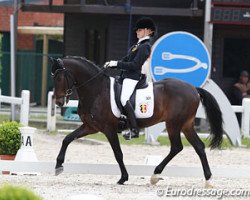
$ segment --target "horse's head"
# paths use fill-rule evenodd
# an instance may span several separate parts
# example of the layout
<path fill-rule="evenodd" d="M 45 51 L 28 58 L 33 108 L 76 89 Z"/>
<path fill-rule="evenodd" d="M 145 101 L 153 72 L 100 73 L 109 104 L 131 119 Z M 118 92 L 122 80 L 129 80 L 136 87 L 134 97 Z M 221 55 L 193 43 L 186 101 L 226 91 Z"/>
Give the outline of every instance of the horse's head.
<path fill-rule="evenodd" d="M 63 63 L 63 60 L 59 58 L 57 59 L 49 57 L 50 61 L 52 65 L 51 74 L 54 81 L 54 93 L 56 100 L 56 104 L 61 107 L 63 106 L 65 102 L 68 103 L 69 99 L 69 97 L 72 93 L 72 89 L 74 85 L 74 83 L 68 71 L 65 67 Z"/>
<path fill-rule="evenodd" d="M 97 66 L 93 63 L 85 58 L 81 57 L 73 56 L 68 56 L 63 59 L 58 58 L 58 59 L 53 58 L 49 57 L 50 62 L 52 66 L 51 72 L 54 83 L 54 94 L 56 98 L 56 104 L 61 107 L 65 102 L 68 103 L 70 95 L 72 94 L 73 87 L 77 89 L 81 88 L 81 93 L 84 86 L 87 91 L 87 88 L 92 91 L 93 90 L 92 86 L 91 81 L 100 81 L 100 75 L 106 75 L 103 73 L 104 67 L 102 70 Z M 99 85 L 100 83 L 95 82 Z M 79 90 L 76 91 L 79 92 Z"/>

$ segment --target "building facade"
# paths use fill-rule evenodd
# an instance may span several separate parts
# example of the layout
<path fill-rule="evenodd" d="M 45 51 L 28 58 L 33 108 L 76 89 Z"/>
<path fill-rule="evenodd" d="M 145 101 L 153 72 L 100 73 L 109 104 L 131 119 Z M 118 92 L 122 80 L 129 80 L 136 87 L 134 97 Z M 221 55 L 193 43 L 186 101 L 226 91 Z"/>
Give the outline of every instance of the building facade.
<path fill-rule="evenodd" d="M 115 60 L 120 59 L 125 55 L 130 45 L 136 40 L 133 28 L 137 19 L 143 16 L 150 16 L 156 22 L 158 29 L 156 39 L 165 34 L 174 31 L 186 31 L 194 34 L 203 40 L 204 36 L 204 21 L 206 0 L 156 0 L 149 0 L 145 1 L 141 0 L 64 0 L 64 5 L 55 5 L 54 1 L 50 0 L 47 5 L 41 5 L 27 4 L 24 2 L 21 9 L 26 12 L 45 12 L 64 13 L 64 55 L 74 55 L 83 56 L 91 60 L 100 65 L 111 59 Z M 249 70 L 250 63 L 250 59 L 249 55 L 250 51 L 250 0 L 212 0 L 211 5 L 211 18 L 210 22 L 213 26 L 212 55 L 212 64 L 211 77 L 228 95 L 230 92 L 230 87 L 237 78 L 241 70 Z"/>
<path fill-rule="evenodd" d="M 42 72 L 42 59 L 43 39 L 42 35 L 24 34 L 17 33 L 17 55 L 16 78 L 16 95 L 19 96 L 22 90 L 26 89 L 31 91 L 31 102 L 34 102 L 40 104 L 41 94 L 41 84 L 42 80 L 41 76 Z M 1 41 L 0 52 L 1 60 L 0 58 L 1 72 L 1 82 L 0 87 L 3 95 L 10 95 L 10 25 L 10 15 L 13 14 L 14 9 L 13 5 L 13 1 L 4 1 L 0 3 L 0 29 Z M 57 27 L 64 27 L 64 14 L 60 13 L 47 13 L 25 12 L 18 10 L 18 27 L 27 26 L 34 26 L 38 27 L 42 26 Z M 63 55 L 63 43 L 62 39 L 54 37 L 49 37 L 49 53 L 59 55 Z M 25 2 L 29 4 L 39 2 L 41 5 L 46 3 L 47 1 L 42 0 L 36 1 L 30 1 Z M 48 85 L 47 90 L 51 90 L 52 86 L 52 83 L 48 75 Z M 64 0 L 55 0 L 54 3 L 56 5 L 62 5 Z"/>

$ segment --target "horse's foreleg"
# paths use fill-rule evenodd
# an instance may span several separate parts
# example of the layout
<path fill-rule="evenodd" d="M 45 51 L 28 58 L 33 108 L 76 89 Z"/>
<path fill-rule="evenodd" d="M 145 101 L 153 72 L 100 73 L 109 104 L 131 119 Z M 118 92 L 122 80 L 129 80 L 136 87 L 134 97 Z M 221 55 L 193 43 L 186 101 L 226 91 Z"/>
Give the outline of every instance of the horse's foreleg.
<path fill-rule="evenodd" d="M 90 131 L 83 123 L 83 125 L 68 135 L 63 139 L 62 145 L 59 153 L 57 157 L 57 160 L 55 170 L 55 175 L 58 175 L 63 172 L 63 168 L 62 164 L 64 163 L 65 158 L 65 154 L 68 146 L 74 139 L 78 139 L 79 138 L 95 132 L 96 131 Z"/>
<path fill-rule="evenodd" d="M 120 145 L 117 133 L 107 133 L 109 134 L 105 134 L 112 148 L 116 159 L 118 163 L 122 174 L 120 180 L 116 183 L 120 184 L 124 184 L 124 182 L 128 180 L 128 174 L 123 161 L 123 154 Z"/>

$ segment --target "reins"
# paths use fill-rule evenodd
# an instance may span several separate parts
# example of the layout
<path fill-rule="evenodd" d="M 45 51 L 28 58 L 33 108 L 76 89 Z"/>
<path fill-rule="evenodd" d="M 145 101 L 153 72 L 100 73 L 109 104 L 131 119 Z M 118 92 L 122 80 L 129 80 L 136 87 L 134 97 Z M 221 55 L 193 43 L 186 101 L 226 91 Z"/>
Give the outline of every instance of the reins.
<path fill-rule="evenodd" d="M 101 69 L 98 73 L 88 80 L 86 82 L 82 83 L 78 86 L 75 85 L 76 90 L 77 89 L 85 86 L 90 82 L 99 76 L 106 68 L 101 68 Z"/>

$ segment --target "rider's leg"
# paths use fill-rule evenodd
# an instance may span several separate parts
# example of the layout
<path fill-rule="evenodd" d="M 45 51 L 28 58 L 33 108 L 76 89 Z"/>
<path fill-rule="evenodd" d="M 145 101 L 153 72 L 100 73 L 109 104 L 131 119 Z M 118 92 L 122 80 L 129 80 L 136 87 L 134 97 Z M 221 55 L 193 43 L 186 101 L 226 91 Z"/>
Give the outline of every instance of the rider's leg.
<path fill-rule="evenodd" d="M 121 97 L 121 102 L 124 108 L 129 121 L 130 127 L 130 132 L 125 134 L 124 137 L 126 139 L 134 138 L 139 136 L 139 131 L 137 126 L 136 119 L 135 115 L 134 110 L 129 99 L 131 96 L 138 82 L 137 80 L 133 80 L 127 78 L 123 80 L 123 83 Z"/>
<path fill-rule="evenodd" d="M 139 136 L 139 130 L 137 125 L 136 118 L 133 108 L 130 102 L 131 101 L 127 101 L 126 105 L 124 107 L 126 114 L 129 120 L 130 126 L 130 132 L 126 133 L 124 136 L 125 139 L 128 140 L 132 138 L 138 138 Z"/>

